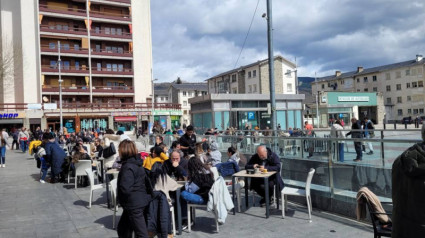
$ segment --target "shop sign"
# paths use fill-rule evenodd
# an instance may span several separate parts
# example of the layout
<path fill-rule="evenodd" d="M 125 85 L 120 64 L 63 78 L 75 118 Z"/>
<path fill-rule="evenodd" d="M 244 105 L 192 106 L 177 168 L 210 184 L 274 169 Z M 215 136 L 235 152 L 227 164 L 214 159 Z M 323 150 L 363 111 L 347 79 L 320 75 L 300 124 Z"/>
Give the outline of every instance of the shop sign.
<path fill-rule="evenodd" d="M 138 112 L 111 112 L 111 116 L 137 116 L 138 114 Z"/>
<path fill-rule="evenodd" d="M 143 121 L 148 121 L 148 119 L 149 121 L 148 116 L 142 116 L 141 119 Z"/>
<path fill-rule="evenodd" d="M 369 102 L 369 96 L 338 96 L 338 101 L 341 102 Z"/>
<path fill-rule="evenodd" d="M 255 112 L 248 112 L 248 120 L 255 120 Z"/>
<path fill-rule="evenodd" d="M 151 115 L 151 112 L 149 111 L 145 111 L 143 112 L 139 112 L 139 115 L 146 116 Z"/>
<path fill-rule="evenodd" d="M 44 103 L 43 105 L 45 110 L 49 109 L 50 110 L 56 110 L 57 108 L 57 104 L 55 103 Z"/>
<path fill-rule="evenodd" d="M 6 112 L 0 112 L 0 119 L 10 119 L 21 118 L 25 118 L 25 113 L 21 112 L 17 113 L 19 112 L 10 113 Z"/>
<path fill-rule="evenodd" d="M 170 115 L 170 112 L 168 111 L 154 111 L 154 115 Z"/>
<path fill-rule="evenodd" d="M 170 111 L 170 115 L 179 115 L 177 116 L 182 115 L 182 111 Z"/>
<path fill-rule="evenodd" d="M 42 105 L 40 104 L 27 104 L 27 108 L 31 110 L 38 110 L 42 108 Z"/>

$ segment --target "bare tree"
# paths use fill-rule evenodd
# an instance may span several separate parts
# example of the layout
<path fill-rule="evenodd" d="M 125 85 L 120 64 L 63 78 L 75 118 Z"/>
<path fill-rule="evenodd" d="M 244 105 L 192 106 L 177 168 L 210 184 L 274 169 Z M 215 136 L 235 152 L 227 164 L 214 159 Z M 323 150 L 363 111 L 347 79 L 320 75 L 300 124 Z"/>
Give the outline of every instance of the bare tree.
<path fill-rule="evenodd" d="M 22 49 L 19 44 L 11 42 L 7 38 L 2 42 L 7 42 L 4 44 L 0 44 L 1 48 L 0 49 L 0 102 L 2 103 L 6 102 L 5 97 L 14 97 L 15 91 L 15 78 L 21 76 L 22 68 L 23 64 Z"/>

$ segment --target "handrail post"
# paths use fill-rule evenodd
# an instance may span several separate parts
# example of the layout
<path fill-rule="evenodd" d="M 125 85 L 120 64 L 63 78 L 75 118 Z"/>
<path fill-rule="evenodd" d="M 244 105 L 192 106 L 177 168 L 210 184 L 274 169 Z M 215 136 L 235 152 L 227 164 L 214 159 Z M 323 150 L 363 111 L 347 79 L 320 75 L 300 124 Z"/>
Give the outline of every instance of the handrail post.
<path fill-rule="evenodd" d="M 382 141 L 384 138 L 384 132 L 382 129 L 381 134 L 381 154 L 383 167 L 385 167 L 385 159 L 384 146 L 384 142 Z"/>

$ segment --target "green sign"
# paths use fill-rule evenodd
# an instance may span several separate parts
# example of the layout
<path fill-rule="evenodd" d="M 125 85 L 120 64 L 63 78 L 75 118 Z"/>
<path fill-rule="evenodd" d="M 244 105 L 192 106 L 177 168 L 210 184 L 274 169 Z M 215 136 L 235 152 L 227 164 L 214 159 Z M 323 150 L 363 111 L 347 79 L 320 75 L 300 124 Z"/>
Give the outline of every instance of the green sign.
<path fill-rule="evenodd" d="M 371 93 L 357 92 L 359 93 L 351 92 L 327 92 L 327 101 L 328 105 L 350 104 L 354 105 L 363 106 L 376 106 L 377 104 L 377 97 L 376 93 Z"/>

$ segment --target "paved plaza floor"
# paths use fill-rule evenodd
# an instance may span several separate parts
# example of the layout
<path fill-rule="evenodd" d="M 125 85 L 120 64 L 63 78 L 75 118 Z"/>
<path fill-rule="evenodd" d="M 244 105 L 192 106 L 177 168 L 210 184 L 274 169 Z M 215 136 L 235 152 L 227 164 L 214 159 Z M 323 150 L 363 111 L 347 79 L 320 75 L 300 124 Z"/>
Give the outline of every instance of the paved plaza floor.
<path fill-rule="evenodd" d="M 39 171 L 34 160 L 30 156 L 19 151 L 13 151 L 7 150 L 6 168 L 0 168 L 0 237 L 8 238 L 13 237 L 117 237 L 116 231 L 112 229 L 112 211 L 106 207 L 106 190 L 98 190 L 94 192 L 92 208 L 88 210 L 89 188 L 79 188 L 75 190 L 73 185 L 60 183 L 54 184 L 40 184 L 39 179 Z M 282 219 L 280 210 L 272 209 L 270 218 L 266 220 L 264 208 L 256 207 L 251 207 L 244 213 L 229 214 L 225 224 L 220 226 L 220 232 L 216 233 L 215 225 L 212 214 L 205 211 L 197 211 L 197 218 L 191 234 L 184 230 L 181 237 L 373 237 L 371 226 L 348 219 L 328 214 L 315 209 L 313 213 L 313 222 L 309 223 L 305 208 L 290 204 L 286 219 Z M 118 218 L 123 210 L 119 209 Z"/>

